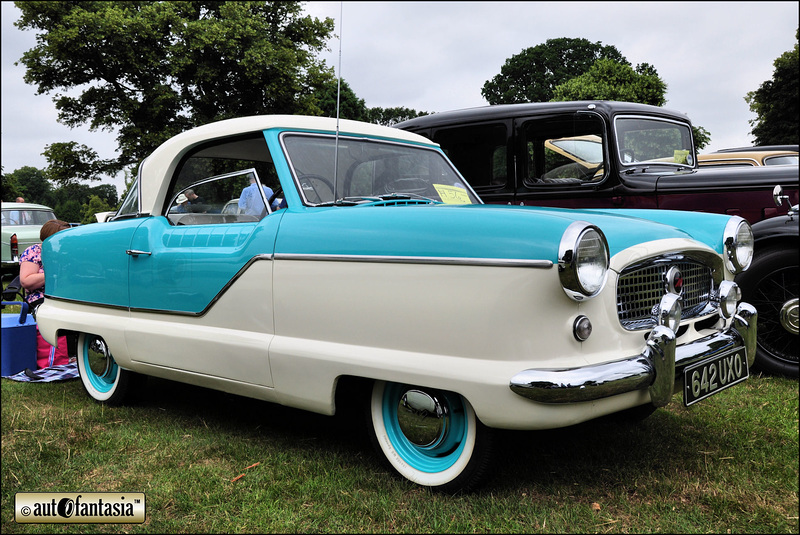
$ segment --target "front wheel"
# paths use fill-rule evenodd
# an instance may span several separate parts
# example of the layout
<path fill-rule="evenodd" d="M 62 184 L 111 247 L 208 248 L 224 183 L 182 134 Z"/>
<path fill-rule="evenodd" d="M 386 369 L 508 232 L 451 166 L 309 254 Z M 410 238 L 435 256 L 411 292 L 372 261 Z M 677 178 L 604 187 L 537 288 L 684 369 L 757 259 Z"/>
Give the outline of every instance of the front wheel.
<path fill-rule="evenodd" d="M 798 260 L 797 251 L 786 248 L 766 250 L 756 255 L 751 268 L 736 277 L 736 281 L 742 289 L 743 300 L 754 306 L 758 312 L 757 337 L 757 348 L 754 367 L 763 371 L 798 378 L 798 353 L 800 353 L 800 340 L 798 336 Z"/>
<path fill-rule="evenodd" d="M 473 489 L 481 482 L 487 471 L 491 459 L 492 431 L 479 422 L 469 402 L 457 393 L 387 382 L 379 381 L 374 384 L 370 405 L 371 437 L 377 450 L 400 475 L 417 484 L 450 494 Z"/>
<path fill-rule="evenodd" d="M 106 343 L 101 337 L 85 333 L 81 333 L 78 338 L 77 349 L 77 361 L 79 373 L 82 383 L 89 396 L 96 401 L 110 405 L 120 405 L 130 398 L 134 390 L 141 386 L 145 376 L 120 368 L 115 361 Z"/>

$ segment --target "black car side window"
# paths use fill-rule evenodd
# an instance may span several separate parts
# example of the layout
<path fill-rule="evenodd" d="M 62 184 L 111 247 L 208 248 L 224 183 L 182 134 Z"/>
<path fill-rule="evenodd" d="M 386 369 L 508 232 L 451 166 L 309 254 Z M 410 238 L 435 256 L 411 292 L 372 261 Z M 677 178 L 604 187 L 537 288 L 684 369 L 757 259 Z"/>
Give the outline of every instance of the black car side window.
<path fill-rule="evenodd" d="M 545 188 L 579 186 L 588 183 L 595 183 L 601 181 L 605 175 L 607 167 L 605 163 L 606 145 L 603 123 L 599 118 L 589 115 L 567 115 L 529 121 L 525 123 L 522 129 L 525 150 L 523 183 L 527 187 L 541 187 Z"/>
<path fill-rule="evenodd" d="M 509 174 L 508 143 L 508 129 L 505 124 L 496 124 L 473 125 L 439 129 L 433 133 L 433 140 L 441 145 L 442 149 L 458 170 L 478 193 L 493 190 L 502 189 L 508 181 Z"/>

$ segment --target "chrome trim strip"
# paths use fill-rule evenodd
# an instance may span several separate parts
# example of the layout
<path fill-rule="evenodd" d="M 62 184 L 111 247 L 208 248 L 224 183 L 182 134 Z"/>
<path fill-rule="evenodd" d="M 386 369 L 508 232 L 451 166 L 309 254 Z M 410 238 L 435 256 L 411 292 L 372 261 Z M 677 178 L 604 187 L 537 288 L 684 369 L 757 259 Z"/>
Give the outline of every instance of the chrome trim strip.
<path fill-rule="evenodd" d="M 649 389 L 652 403 L 658 407 L 668 403 L 672 396 L 675 383 L 680 380 L 683 369 L 687 366 L 737 348 L 745 348 L 749 367 L 755 358 L 757 313 L 749 303 L 740 303 L 735 317 L 729 329 L 680 346 L 675 346 L 675 334 L 667 327 L 657 327 L 649 336 L 641 354 L 612 362 L 579 368 L 557 369 L 529 369 L 521 371 L 511 378 L 509 386 L 513 392 L 531 400 L 543 403 L 572 403 L 590 401 L 645 388 Z"/>
<path fill-rule="evenodd" d="M 391 263 L 412 264 L 426 264 L 449 265 L 508 267 L 521 267 L 549 269 L 555 264 L 551 261 L 545 260 L 475 258 L 451 257 L 392 256 L 382 255 L 349 255 L 327 254 L 281 253 L 276 253 L 273 260 L 320 261 Z"/>

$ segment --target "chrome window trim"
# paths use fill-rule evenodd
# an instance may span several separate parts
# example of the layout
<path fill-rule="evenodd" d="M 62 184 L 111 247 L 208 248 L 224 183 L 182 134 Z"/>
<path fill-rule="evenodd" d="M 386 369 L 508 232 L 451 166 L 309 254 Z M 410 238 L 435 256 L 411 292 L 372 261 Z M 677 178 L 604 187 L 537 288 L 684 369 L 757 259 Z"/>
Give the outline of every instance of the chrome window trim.
<path fill-rule="evenodd" d="M 350 140 L 365 141 L 407 147 L 413 147 L 437 153 L 447 164 L 454 174 L 460 178 L 462 183 L 478 202 L 474 204 L 482 204 L 482 200 L 469 183 L 440 149 L 425 145 L 387 139 L 377 138 L 361 135 L 356 135 L 339 132 L 338 137 Z M 313 137 L 336 139 L 336 134 L 304 131 L 287 130 L 280 132 L 278 137 L 282 151 L 287 163 L 292 179 L 304 205 L 310 207 L 315 207 L 319 205 L 308 201 L 300 184 L 296 169 L 285 145 L 284 138 L 288 136 Z M 333 196 L 336 197 L 336 191 Z"/>
<path fill-rule="evenodd" d="M 652 164 L 657 163 L 663 165 L 674 166 L 684 168 L 688 167 L 696 169 L 698 166 L 698 157 L 694 145 L 693 132 L 691 126 L 688 126 L 688 130 L 690 138 L 691 154 L 693 161 L 692 165 L 686 164 L 680 164 L 672 162 L 637 162 L 626 164 L 622 159 L 620 152 L 619 130 L 616 123 L 620 120 L 629 119 L 648 120 L 675 124 L 681 126 L 687 126 L 685 122 L 673 119 L 644 115 L 634 115 L 622 114 L 614 117 L 613 124 L 613 133 L 615 145 L 615 157 L 621 168 L 632 167 L 640 167 L 645 164 Z"/>

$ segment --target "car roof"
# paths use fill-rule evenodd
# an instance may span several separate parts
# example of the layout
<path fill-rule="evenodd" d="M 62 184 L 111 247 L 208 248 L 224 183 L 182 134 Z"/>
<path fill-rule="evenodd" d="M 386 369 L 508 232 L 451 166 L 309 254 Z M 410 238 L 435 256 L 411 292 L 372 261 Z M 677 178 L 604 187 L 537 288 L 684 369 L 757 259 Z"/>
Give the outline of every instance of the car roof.
<path fill-rule="evenodd" d="M 800 146 L 795 144 L 795 145 L 788 144 L 786 145 L 767 145 L 731 148 L 721 149 L 714 152 L 717 153 L 749 152 L 775 151 L 788 151 L 797 153 L 800 148 Z"/>
<path fill-rule="evenodd" d="M 661 107 L 636 103 L 613 101 L 562 101 L 558 102 L 525 103 L 492 105 L 441 112 L 419 117 L 398 123 L 393 127 L 403 129 L 420 127 L 439 126 L 451 123 L 458 123 L 467 121 L 509 118 L 530 115 L 540 115 L 548 113 L 587 110 L 594 110 L 602 113 L 609 117 L 620 114 L 631 113 L 653 115 L 689 121 L 688 116 L 683 113 Z"/>
<path fill-rule="evenodd" d="M 796 156 L 799 154 L 793 151 L 771 150 L 764 150 L 762 151 L 721 152 L 698 155 L 698 160 L 707 162 L 712 161 L 739 160 L 747 160 L 759 163 L 770 157 L 779 156 Z"/>
<path fill-rule="evenodd" d="M 211 123 L 188 130 L 169 139 L 153 151 L 142 163 L 140 167 L 141 182 L 139 189 L 142 210 L 146 212 L 155 209 L 166 193 L 167 184 L 162 182 L 163 178 L 171 175 L 180 159 L 196 148 L 206 143 L 233 137 L 259 133 L 265 130 L 278 128 L 283 129 L 334 134 L 337 130 L 344 135 L 351 134 L 361 136 L 403 141 L 430 146 L 439 146 L 430 140 L 417 134 L 385 126 L 375 124 L 336 118 L 293 115 L 259 115 L 224 120 Z"/>
<path fill-rule="evenodd" d="M 4 202 L 3 202 L 2 202 L 0 209 L 4 210 L 42 210 L 53 211 L 53 209 L 49 207 L 43 205 L 31 203 Z"/>

